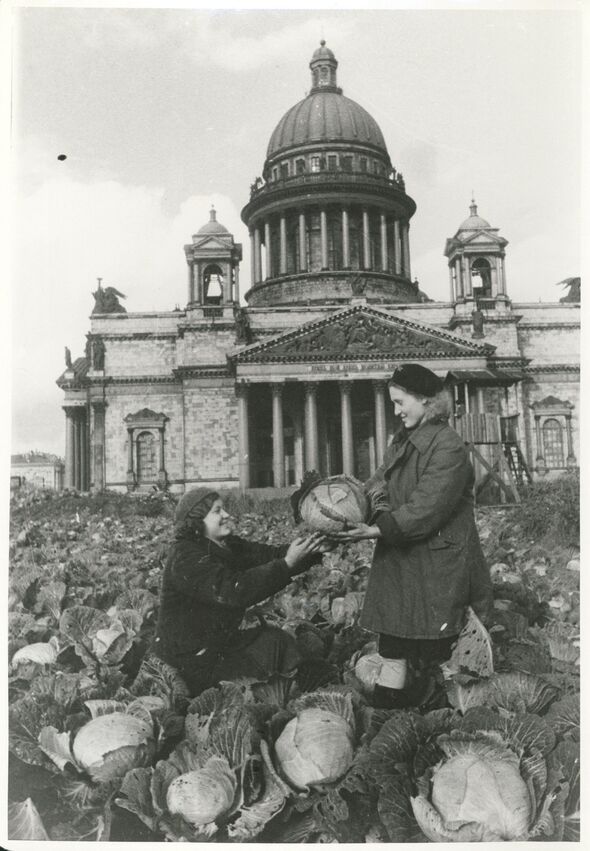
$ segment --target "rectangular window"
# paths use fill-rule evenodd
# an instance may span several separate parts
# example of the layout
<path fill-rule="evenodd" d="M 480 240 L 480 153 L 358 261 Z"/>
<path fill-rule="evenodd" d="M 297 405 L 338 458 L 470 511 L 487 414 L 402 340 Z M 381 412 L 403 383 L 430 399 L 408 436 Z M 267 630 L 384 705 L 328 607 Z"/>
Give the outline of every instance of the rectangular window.
<path fill-rule="evenodd" d="M 318 156 L 313 156 L 310 161 L 311 171 L 315 173 L 320 171 L 320 157 Z"/>
<path fill-rule="evenodd" d="M 336 171 L 337 165 L 337 156 L 335 155 L 329 155 L 328 158 L 328 170 L 331 171 Z"/>
<path fill-rule="evenodd" d="M 277 167 L 273 167 L 272 172 L 272 180 L 275 181 L 278 179 L 278 169 Z"/>
<path fill-rule="evenodd" d="M 341 156 L 341 167 L 343 171 L 348 172 L 352 172 L 352 156 Z"/>
<path fill-rule="evenodd" d="M 361 157 L 359 161 L 359 167 L 361 172 L 366 172 L 367 170 L 367 161 L 366 157 Z"/>
<path fill-rule="evenodd" d="M 296 173 L 299 174 L 303 174 L 305 171 L 305 160 L 299 158 L 296 162 Z"/>
<path fill-rule="evenodd" d="M 281 176 L 284 180 L 285 179 L 289 177 L 289 164 L 290 163 L 286 162 L 281 164 Z"/>

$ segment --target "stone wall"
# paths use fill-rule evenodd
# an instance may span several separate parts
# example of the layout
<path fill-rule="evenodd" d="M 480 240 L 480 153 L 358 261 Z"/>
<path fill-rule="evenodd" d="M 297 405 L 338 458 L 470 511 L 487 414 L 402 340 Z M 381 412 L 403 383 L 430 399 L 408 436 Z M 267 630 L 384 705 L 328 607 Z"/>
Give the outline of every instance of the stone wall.
<path fill-rule="evenodd" d="M 176 365 L 176 342 L 174 337 L 160 337 L 155 331 L 153 337 L 146 336 L 139 339 L 117 338 L 107 338 L 105 348 L 105 375 L 110 377 L 145 376 L 163 376 L 171 374 Z"/>
<path fill-rule="evenodd" d="M 173 483 L 184 480 L 183 416 L 182 407 L 182 389 L 180 385 L 143 383 L 134 385 L 112 386 L 109 390 L 105 419 L 106 487 L 119 490 L 126 489 L 127 483 L 128 453 L 128 438 L 127 425 L 124 420 L 126 416 L 147 408 L 157 413 L 163 412 L 168 418 L 165 429 L 165 465 L 169 480 Z M 153 435 L 157 437 L 157 429 Z"/>
<path fill-rule="evenodd" d="M 202 481 L 227 487 L 237 486 L 238 480 L 238 433 L 237 404 L 233 380 L 197 379 L 185 382 L 184 391 L 185 453 L 185 475 L 188 487 L 198 481 Z"/>

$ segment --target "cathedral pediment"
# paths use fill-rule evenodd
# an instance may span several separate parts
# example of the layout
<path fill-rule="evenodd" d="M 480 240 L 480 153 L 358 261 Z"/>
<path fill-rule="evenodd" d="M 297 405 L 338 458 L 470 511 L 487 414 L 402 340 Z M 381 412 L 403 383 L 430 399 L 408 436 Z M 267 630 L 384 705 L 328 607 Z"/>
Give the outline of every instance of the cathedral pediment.
<path fill-rule="evenodd" d="M 200 241 L 196 241 L 189 247 L 193 250 L 213 250 L 217 251 L 221 250 L 226 251 L 231 248 L 225 240 L 219 238 L 208 236 Z"/>
<path fill-rule="evenodd" d="M 233 357 L 237 364 L 321 361 L 369 360 L 397 359 L 404 360 L 442 358 L 479 358 L 489 356 L 494 350 L 493 346 L 476 344 L 438 329 L 404 319 L 370 307 L 357 306 L 333 313 L 330 317 L 305 324 L 294 330 L 246 348 Z"/>
<path fill-rule="evenodd" d="M 507 240 L 491 231 L 480 231 L 468 236 L 462 235 L 462 241 L 464 245 L 475 246 L 486 246 L 491 244 L 502 247 L 507 246 Z"/>

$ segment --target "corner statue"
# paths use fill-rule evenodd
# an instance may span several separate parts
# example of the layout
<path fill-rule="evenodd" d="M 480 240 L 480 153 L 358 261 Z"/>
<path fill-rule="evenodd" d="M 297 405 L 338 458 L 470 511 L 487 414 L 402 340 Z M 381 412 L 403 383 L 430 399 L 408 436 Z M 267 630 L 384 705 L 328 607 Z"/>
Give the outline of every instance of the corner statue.
<path fill-rule="evenodd" d="M 119 302 L 119 298 L 124 298 L 126 296 L 113 287 L 102 288 L 99 281 L 98 289 L 92 294 L 95 300 L 95 304 L 91 315 L 97 314 L 120 313 L 128 312 Z"/>

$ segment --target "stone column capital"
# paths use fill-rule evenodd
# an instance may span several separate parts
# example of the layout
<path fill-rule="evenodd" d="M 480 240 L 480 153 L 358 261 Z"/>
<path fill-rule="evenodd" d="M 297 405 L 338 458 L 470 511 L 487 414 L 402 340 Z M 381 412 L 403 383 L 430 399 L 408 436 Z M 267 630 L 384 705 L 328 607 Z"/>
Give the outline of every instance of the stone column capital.
<path fill-rule="evenodd" d="M 275 397 L 281 398 L 283 394 L 284 388 L 284 384 L 282 383 L 274 382 L 270 384 L 271 388 L 272 396 Z"/>
<path fill-rule="evenodd" d="M 338 380 L 338 385 L 342 393 L 350 393 L 352 389 L 353 382 L 352 380 L 348 380 L 342 379 L 344 380 Z"/>
<path fill-rule="evenodd" d="M 386 392 L 388 382 L 384 379 L 372 379 L 371 382 L 373 387 L 375 391 Z"/>
<path fill-rule="evenodd" d="M 235 393 L 237 398 L 241 398 L 246 399 L 248 396 L 249 384 L 245 383 L 239 383 L 235 385 Z"/>
<path fill-rule="evenodd" d="M 315 381 L 305 382 L 304 386 L 305 390 L 305 396 L 315 396 L 317 392 L 319 386 L 319 382 Z"/>

